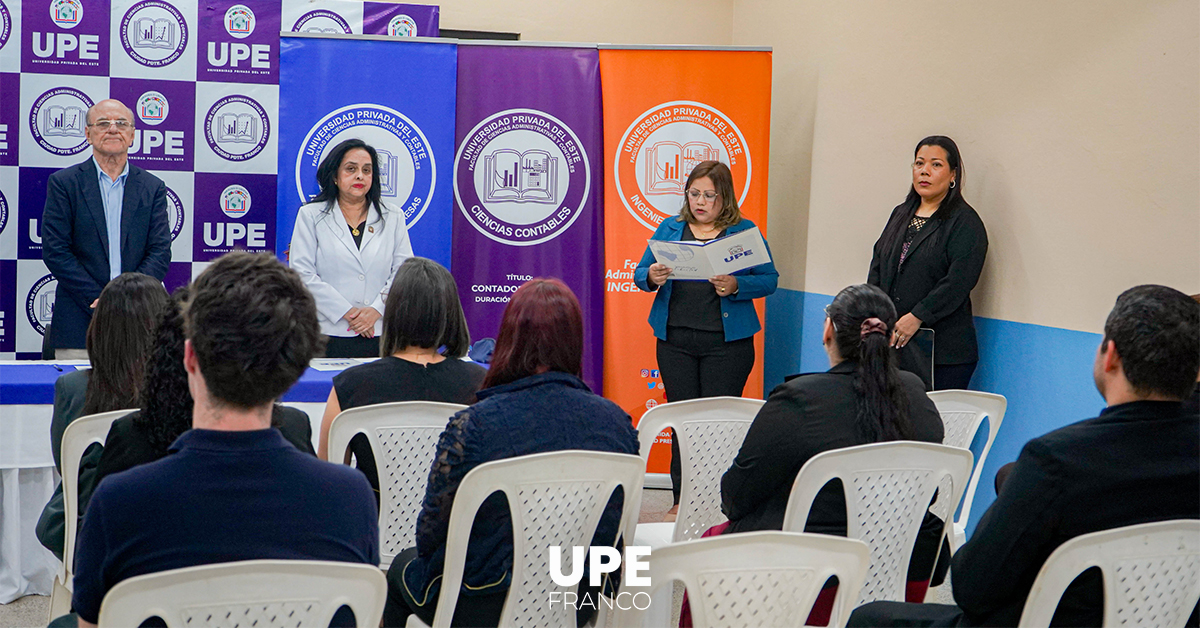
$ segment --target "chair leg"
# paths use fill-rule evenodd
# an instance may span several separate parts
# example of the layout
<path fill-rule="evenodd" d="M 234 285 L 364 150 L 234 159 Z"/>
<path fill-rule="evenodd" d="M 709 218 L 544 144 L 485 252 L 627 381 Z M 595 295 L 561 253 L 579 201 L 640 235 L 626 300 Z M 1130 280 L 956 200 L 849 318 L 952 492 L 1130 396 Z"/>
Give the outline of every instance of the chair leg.
<path fill-rule="evenodd" d="M 66 589 L 59 577 L 56 576 L 52 591 L 48 613 L 47 624 L 54 619 L 58 617 L 70 613 L 72 592 Z"/>

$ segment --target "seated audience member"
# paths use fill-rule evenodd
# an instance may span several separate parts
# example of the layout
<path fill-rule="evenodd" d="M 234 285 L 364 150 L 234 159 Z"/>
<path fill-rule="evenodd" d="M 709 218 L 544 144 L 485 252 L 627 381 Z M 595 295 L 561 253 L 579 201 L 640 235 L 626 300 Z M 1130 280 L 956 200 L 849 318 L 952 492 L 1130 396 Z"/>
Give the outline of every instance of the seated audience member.
<path fill-rule="evenodd" d="M 725 533 L 781 529 L 792 486 L 801 468 L 812 457 L 830 450 L 886 441 L 905 440 L 942 443 L 944 425 L 919 376 L 899 370 L 889 340 L 898 317 L 892 301 L 880 288 L 862 283 L 844 288 L 829 305 L 823 331 L 823 342 L 831 367 L 827 372 L 795 376 L 774 389 L 752 423 L 739 452 L 721 481 L 722 511 L 730 519 Z M 910 599 L 923 599 L 945 527 L 942 520 L 927 512 L 909 568 Z M 847 523 L 843 491 L 840 483 L 830 483 L 816 495 L 804 531 L 846 537 Z M 829 586 L 809 621 L 820 625 L 829 612 L 835 590 Z"/>
<path fill-rule="evenodd" d="M 479 365 L 461 360 L 470 346 L 470 337 L 454 279 L 444 267 L 429 259 L 412 257 L 402 263 L 393 280 L 386 301 L 382 326 L 381 359 L 350 368 L 334 377 L 321 427 L 320 450 L 322 458 L 327 458 L 329 430 L 333 420 L 341 411 L 366 405 L 406 401 L 432 401 L 468 405 L 473 403 L 487 371 Z M 350 448 L 355 457 L 357 467 L 365 473 L 375 491 L 379 491 L 378 474 L 372 450 L 366 437 L 360 434 L 351 439 Z"/>
<path fill-rule="evenodd" d="M 531 454 L 576 449 L 636 454 L 639 444 L 629 416 L 620 407 L 592 392 L 581 379 L 583 327 L 580 304 L 568 287 L 557 279 L 535 279 L 518 288 L 503 314 L 493 361 L 476 404 L 454 415 L 440 438 L 416 530 L 416 546 L 399 553 L 388 572 L 389 593 L 383 619 L 384 626 L 403 626 L 412 612 L 430 625 L 439 597 L 450 515 L 458 485 L 469 471 L 486 462 Z M 496 626 L 512 579 L 512 524 L 505 496 L 495 493 L 482 504 L 475 518 L 467 553 L 462 588 L 449 593 L 459 595 L 453 625 Z M 611 543 L 618 531 L 620 503 L 610 502 L 592 544 Z"/>
<path fill-rule="evenodd" d="M 162 311 L 168 306 L 168 296 L 161 282 L 147 275 L 129 272 L 118 275 L 104 287 L 87 330 L 86 345 L 92 368 L 65 373 L 55 381 L 55 396 L 50 435 L 53 455 L 60 474 L 62 441 L 67 426 L 80 416 L 137 407 L 144 366 L 153 344 L 154 329 Z M 41 514 L 36 530 L 39 541 L 61 559 L 65 534 L 63 496 L 61 483 Z M 84 452 L 78 472 L 80 500 L 86 500 L 95 484 L 94 473 L 103 447 L 93 444 Z"/>
<path fill-rule="evenodd" d="M 165 457 L 174 441 L 192 427 L 193 401 L 183 360 L 184 350 L 183 308 L 187 302 L 188 288 L 180 287 L 172 296 L 172 303 L 165 310 L 155 332 L 154 345 L 146 366 L 139 410 L 115 421 L 109 431 L 98 465 L 92 489 L 108 476 Z M 305 453 L 315 455 L 311 438 L 311 425 L 307 414 L 297 409 L 275 404 L 272 409 L 271 426 L 279 430 L 287 441 Z M 80 514 L 86 513 L 87 500 L 80 493 Z"/>
<path fill-rule="evenodd" d="M 956 606 L 878 602 L 859 607 L 849 620 L 851 626 L 1016 626 L 1036 575 L 1050 554 L 1064 542 L 1087 533 L 1163 520 L 1200 518 L 1200 415 L 1185 412 L 1180 401 L 1192 392 L 1200 367 L 1200 305 L 1178 291 L 1162 286 L 1142 285 L 1123 292 L 1108 317 L 1093 368 L 1095 385 L 1108 404 L 1098 417 L 1072 424 L 1026 443 L 994 503 L 982 517 L 969 541 L 953 556 L 951 575 Z M 1103 596 L 1098 568 L 1086 570 L 1065 591 L 1051 625 L 1072 626 L 1100 626 L 1103 614 Z M 1198 614 L 1194 611 L 1188 625 L 1195 626 Z"/>
<path fill-rule="evenodd" d="M 170 456 L 108 477 L 98 486 L 83 523 L 76 556 L 73 605 L 82 626 L 96 623 L 102 598 L 114 584 L 138 575 L 198 565 L 255 559 L 332 560 L 376 565 L 379 560 L 376 510 L 367 483 L 360 473 L 304 455 L 270 426 L 274 401 L 296 382 L 322 344 L 314 301 L 296 273 L 268 254 L 231 253 L 217 260 L 196 279 L 184 313 L 185 343 L 183 361 L 194 403 L 192 428 L 173 442 Z M 65 617 L 54 624 L 69 625 Z"/>
<path fill-rule="evenodd" d="M 1189 413 L 1194 414 L 1200 413 L 1200 375 L 1198 375 L 1197 381 L 1191 393 L 1184 401 L 1184 410 Z M 1195 294 L 1191 298 L 1200 304 L 1200 294 Z"/>

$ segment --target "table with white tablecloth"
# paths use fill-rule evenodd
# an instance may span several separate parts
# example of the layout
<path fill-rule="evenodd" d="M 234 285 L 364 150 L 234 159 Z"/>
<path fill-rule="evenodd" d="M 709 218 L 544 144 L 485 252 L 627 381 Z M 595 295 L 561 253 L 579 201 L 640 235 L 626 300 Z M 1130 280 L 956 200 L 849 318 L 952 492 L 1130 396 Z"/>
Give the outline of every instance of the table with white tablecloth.
<path fill-rule="evenodd" d="M 53 410 L 54 383 L 58 376 L 87 366 L 87 362 L 70 362 L 0 361 L 0 605 L 26 595 L 50 593 L 59 561 L 36 540 L 35 526 L 42 509 L 52 495 L 59 479 L 51 451 L 50 427 Z M 283 397 L 283 403 L 306 412 L 312 424 L 315 449 L 325 403 L 332 385 L 332 377 L 360 360 L 315 360 L 304 375 Z"/>

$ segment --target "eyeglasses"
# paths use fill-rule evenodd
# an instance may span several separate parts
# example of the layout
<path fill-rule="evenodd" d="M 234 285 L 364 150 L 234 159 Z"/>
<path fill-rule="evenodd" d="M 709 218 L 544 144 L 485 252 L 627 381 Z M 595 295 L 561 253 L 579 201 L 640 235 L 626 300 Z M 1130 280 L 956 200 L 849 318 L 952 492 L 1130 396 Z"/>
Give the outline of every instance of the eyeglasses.
<path fill-rule="evenodd" d="M 830 310 L 832 303 L 824 306 L 824 312 L 826 316 L 829 320 L 834 329 L 835 333 L 839 331 L 836 324 L 833 320 L 831 315 Z"/>
<path fill-rule="evenodd" d="M 99 120 L 88 125 L 96 127 L 103 131 L 107 131 L 110 127 L 115 126 L 120 131 L 124 131 L 132 128 L 132 123 L 122 119 L 114 121 L 106 120 Z"/>
<path fill-rule="evenodd" d="M 712 202 L 716 200 L 718 196 L 715 191 L 709 191 L 701 193 L 698 189 L 690 189 L 687 193 L 692 200 L 699 200 L 702 195 L 707 202 Z"/>

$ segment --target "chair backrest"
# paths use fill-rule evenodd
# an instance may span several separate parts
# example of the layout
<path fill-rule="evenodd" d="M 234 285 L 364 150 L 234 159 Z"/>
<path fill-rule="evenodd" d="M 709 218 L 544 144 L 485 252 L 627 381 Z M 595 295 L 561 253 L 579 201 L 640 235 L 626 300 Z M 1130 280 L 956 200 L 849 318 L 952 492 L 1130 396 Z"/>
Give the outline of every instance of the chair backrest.
<path fill-rule="evenodd" d="M 821 488 L 834 479 L 840 479 L 845 493 L 848 537 L 864 540 L 871 549 L 871 564 L 858 604 L 879 600 L 904 601 L 906 580 L 910 559 L 922 521 L 943 478 L 950 476 L 950 503 L 958 504 L 970 473 L 972 458 L 970 451 L 949 446 L 909 441 L 893 441 L 827 451 L 813 457 L 802 467 L 792 487 L 783 525 L 785 531 L 802 532 L 814 500 Z"/>
<path fill-rule="evenodd" d="M 380 492 L 380 516 L 379 525 L 381 562 L 387 566 L 398 553 L 415 544 L 415 527 L 436 449 L 437 441 L 452 415 L 468 406 L 456 404 L 421 401 L 412 401 L 372 405 L 349 409 L 336 416 L 330 426 L 328 455 L 331 462 L 343 463 L 352 437 L 360 433 L 364 434 L 370 443 L 378 469 Z"/>
<path fill-rule="evenodd" d="M 988 419 L 989 431 L 985 445 L 976 461 L 964 494 L 960 513 L 955 519 L 955 524 L 964 528 L 969 518 L 974 496 L 986 459 L 1003 420 L 1007 404 L 1006 398 L 1002 395 L 966 390 L 946 390 L 927 393 L 929 397 L 934 402 L 944 423 L 944 435 L 943 444 L 965 449 L 969 449 L 985 417 Z M 948 514 L 955 512 L 952 506 Z"/>
<path fill-rule="evenodd" d="M 61 450 L 62 476 L 64 503 L 64 524 L 65 528 L 63 561 L 59 573 L 65 586 L 72 587 L 73 562 L 79 510 L 78 497 L 78 475 L 82 458 L 88 447 L 94 443 L 103 445 L 112 424 L 115 420 L 136 411 L 136 409 L 124 409 L 79 417 L 69 424 L 64 432 Z"/>
<path fill-rule="evenodd" d="M 1103 572 L 1104 593 L 1103 626 L 1183 626 L 1200 598 L 1200 520 L 1174 520 L 1136 525 L 1082 535 L 1063 543 L 1046 559 L 1033 584 L 1018 625 L 1022 627 L 1049 626 L 1064 590 L 1083 570 L 1098 566 Z"/>
<path fill-rule="evenodd" d="M 455 495 L 448 528 L 442 586 L 432 626 L 450 626 L 462 581 L 471 527 L 480 504 L 495 491 L 502 491 L 507 497 L 513 524 L 513 559 L 512 580 L 499 625 L 529 627 L 575 625 L 575 610 L 564 605 L 548 606 L 551 591 L 576 593 L 576 587 L 561 587 L 551 580 L 548 566 L 551 547 L 562 547 L 562 573 L 574 573 L 572 546 L 590 546 L 605 507 L 617 487 L 623 487 L 623 508 L 619 529 L 626 539 L 632 539 L 641 503 L 644 463 L 639 456 L 595 451 L 570 450 L 517 457 L 485 463 L 468 472 Z"/>
<path fill-rule="evenodd" d="M 825 535 L 771 531 L 761 531 L 703 538 L 687 543 L 669 545 L 655 550 L 648 560 L 649 570 L 639 574 L 650 578 L 651 586 L 646 589 L 624 589 L 638 598 L 618 601 L 614 624 L 621 626 L 644 626 L 650 609 L 640 591 L 648 592 L 652 600 L 663 600 L 654 592 L 679 580 L 688 590 L 693 627 L 722 626 L 755 628 L 762 626 L 803 626 L 824 583 L 832 576 L 837 576 L 839 585 L 829 626 L 833 628 L 844 626 L 856 601 L 868 568 L 869 548 L 862 541 Z"/>
<path fill-rule="evenodd" d="M 720 508 L 720 479 L 738 453 L 753 420 L 765 401 L 736 397 L 715 397 L 662 404 L 648 410 L 637 423 L 641 457 L 648 460 L 651 446 L 660 433 L 669 428 L 674 428 L 681 455 L 681 483 L 680 506 L 672 541 L 677 542 L 698 538 L 711 527 L 725 520 Z"/>
<path fill-rule="evenodd" d="M 158 616 L 170 627 L 210 626 L 223 628 L 246 627 L 302 626 L 327 627 L 337 610 L 344 605 L 352 609 L 358 628 L 377 627 L 380 622 L 387 593 L 386 579 L 377 566 L 340 562 L 272 560 L 254 560 L 184 568 L 139 576 L 122 581 L 109 590 L 101 604 L 98 626 L 137 626 L 147 618 Z"/>

